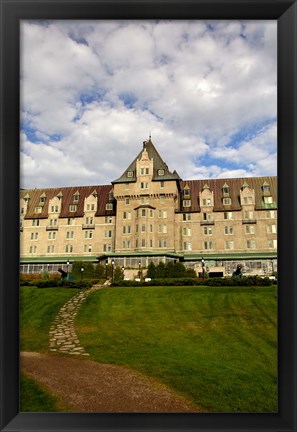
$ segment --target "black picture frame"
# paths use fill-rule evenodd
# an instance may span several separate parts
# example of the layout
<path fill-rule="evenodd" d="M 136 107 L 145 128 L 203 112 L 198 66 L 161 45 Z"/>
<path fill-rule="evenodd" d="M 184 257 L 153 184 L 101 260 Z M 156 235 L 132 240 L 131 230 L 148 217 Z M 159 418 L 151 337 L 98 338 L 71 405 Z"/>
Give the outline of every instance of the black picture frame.
<path fill-rule="evenodd" d="M 0 354 L 1 362 L 0 378 L 1 388 L 0 425 L 2 431 L 95 431 L 214 431 L 274 431 L 283 432 L 296 431 L 297 384 L 296 333 L 296 314 L 297 310 L 296 293 L 296 261 L 297 184 L 296 180 L 297 154 L 297 1 L 287 0 L 213 0 L 139 1 L 62 0 L 58 1 L 0 0 L 1 24 L 1 170 L 1 220 L 0 224 L 1 258 L 0 276 L 1 280 L 1 350 Z M 279 412 L 275 414 L 218 414 L 214 413 L 172 414 L 147 414 L 29 413 L 19 413 L 19 219 L 19 64 L 20 58 L 19 21 L 33 19 L 170 19 L 278 19 L 278 181 L 279 225 L 278 258 L 279 280 L 278 311 L 279 321 L 278 336 L 279 369 L 278 376 L 279 398 Z"/>

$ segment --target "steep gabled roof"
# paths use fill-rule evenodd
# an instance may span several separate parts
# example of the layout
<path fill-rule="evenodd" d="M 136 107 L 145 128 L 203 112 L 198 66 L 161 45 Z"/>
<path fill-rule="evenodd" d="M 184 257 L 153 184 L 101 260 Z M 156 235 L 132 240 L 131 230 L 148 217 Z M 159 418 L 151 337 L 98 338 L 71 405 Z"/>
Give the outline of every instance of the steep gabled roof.
<path fill-rule="evenodd" d="M 146 149 L 149 159 L 153 159 L 154 166 L 154 170 L 152 179 L 153 181 L 174 180 L 182 180 L 176 171 L 170 172 L 166 163 L 162 159 L 152 142 L 150 138 L 149 140 L 143 143 L 143 148 L 132 162 L 120 177 L 112 182 L 112 184 L 119 183 L 130 183 L 136 181 L 136 163 L 141 157 L 143 150 Z M 160 170 L 164 170 L 164 175 L 159 175 L 158 172 Z M 128 177 L 127 175 L 128 172 L 132 172 L 134 176 Z"/>

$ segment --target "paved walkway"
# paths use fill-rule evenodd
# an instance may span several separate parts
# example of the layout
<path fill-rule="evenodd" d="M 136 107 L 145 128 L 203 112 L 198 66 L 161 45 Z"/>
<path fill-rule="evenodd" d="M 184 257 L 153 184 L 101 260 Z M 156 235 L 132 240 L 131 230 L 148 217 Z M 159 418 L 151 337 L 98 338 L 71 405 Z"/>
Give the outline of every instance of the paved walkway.
<path fill-rule="evenodd" d="M 49 333 L 49 339 L 50 351 L 73 355 L 78 355 L 89 356 L 81 345 L 79 340 L 75 331 L 74 323 L 78 310 L 85 299 L 93 292 L 103 287 L 102 286 L 96 285 L 89 289 L 83 290 L 73 297 L 67 302 L 64 305 L 60 310 L 54 320 Z"/>

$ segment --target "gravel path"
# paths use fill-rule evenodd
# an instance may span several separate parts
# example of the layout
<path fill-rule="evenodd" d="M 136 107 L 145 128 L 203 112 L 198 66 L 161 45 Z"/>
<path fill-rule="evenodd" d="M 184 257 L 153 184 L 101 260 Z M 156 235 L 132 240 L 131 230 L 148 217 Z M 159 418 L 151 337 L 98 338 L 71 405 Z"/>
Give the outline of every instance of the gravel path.
<path fill-rule="evenodd" d="M 55 353 L 47 354 L 23 352 L 21 356 L 21 370 L 30 377 L 41 383 L 51 392 L 60 398 L 62 402 L 75 412 L 199 412 L 198 408 L 184 398 L 177 395 L 174 391 L 152 379 L 125 367 L 97 363 L 88 359 L 69 356 L 61 356 Z"/>

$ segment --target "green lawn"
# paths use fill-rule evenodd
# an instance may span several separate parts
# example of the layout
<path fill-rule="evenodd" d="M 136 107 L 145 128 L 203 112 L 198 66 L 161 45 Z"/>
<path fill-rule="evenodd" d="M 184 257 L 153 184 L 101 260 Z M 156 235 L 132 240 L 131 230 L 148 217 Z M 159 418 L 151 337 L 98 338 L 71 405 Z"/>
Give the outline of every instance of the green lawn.
<path fill-rule="evenodd" d="M 47 391 L 41 388 L 40 384 L 29 378 L 24 374 L 20 374 L 20 412 L 55 412 L 62 411 L 62 407 L 59 407 L 58 399 L 53 396 Z"/>
<path fill-rule="evenodd" d="M 20 351 L 48 351 L 49 335 L 49 330 L 53 320 L 63 304 L 78 292 L 78 289 L 62 288 L 47 288 L 39 289 L 35 287 L 20 287 Z"/>
<path fill-rule="evenodd" d="M 126 365 L 152 376 L 156 377 L 207 410 L 213 412 L 277 412 L 277 287 L 145 287 L 143 288 L 114 288 L 97 291 L 86 299 L 79 312 L 76 325 L 81 343 L 96 361 Z"/>

